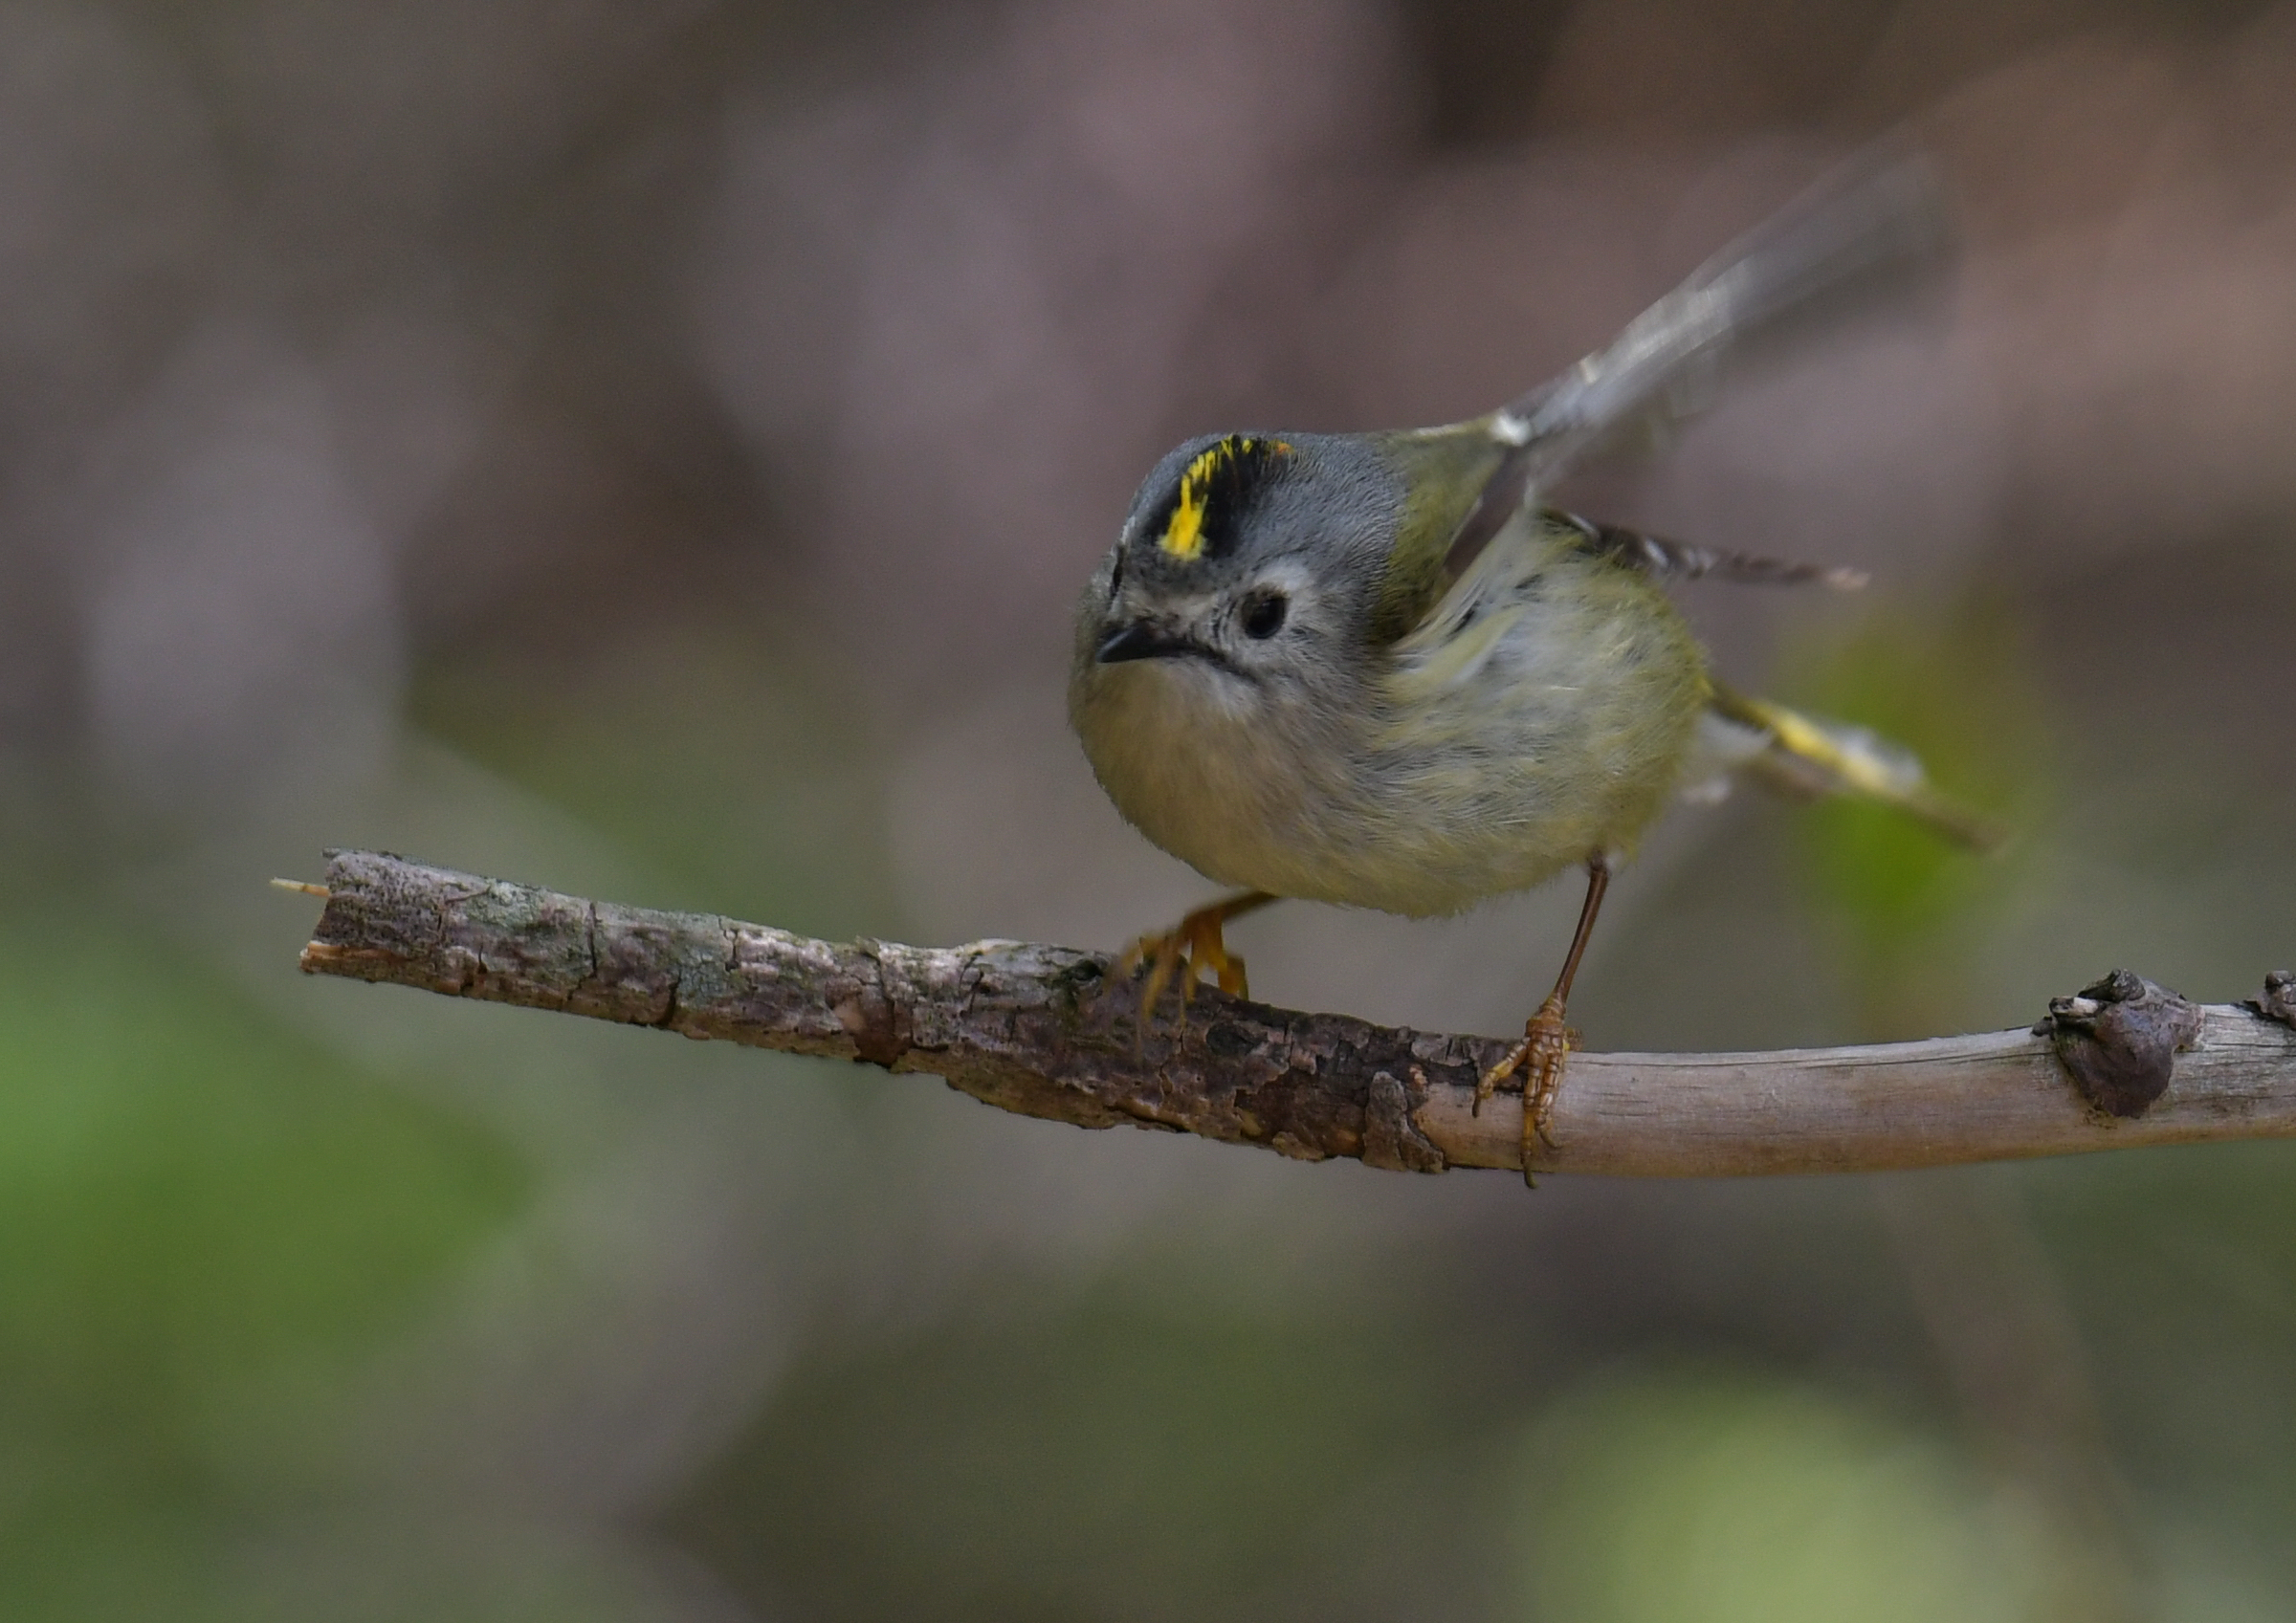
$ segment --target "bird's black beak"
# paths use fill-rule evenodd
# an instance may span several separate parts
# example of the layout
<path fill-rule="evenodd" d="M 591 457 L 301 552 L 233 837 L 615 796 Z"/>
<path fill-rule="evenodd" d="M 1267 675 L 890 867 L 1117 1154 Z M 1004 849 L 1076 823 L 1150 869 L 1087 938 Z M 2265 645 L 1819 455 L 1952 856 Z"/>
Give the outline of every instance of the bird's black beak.
<path fill-rule="evenodd" d="M 1185 639 L 1174 636 L 1146 622 L 1137 621 L 1118 628 L 1105 638 L 1095 653 L 1098 663 L 1106 664 L 1166 656 L 1194 651 L 1194 646 Z"/>

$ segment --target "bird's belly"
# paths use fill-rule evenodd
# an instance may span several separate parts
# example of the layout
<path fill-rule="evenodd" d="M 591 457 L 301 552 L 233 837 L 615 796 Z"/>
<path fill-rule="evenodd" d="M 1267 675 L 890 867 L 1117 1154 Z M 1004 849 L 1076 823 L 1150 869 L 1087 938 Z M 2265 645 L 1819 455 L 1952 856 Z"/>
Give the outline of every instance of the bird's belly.
<path fill-rule="evenodd" d="M 1641 583 L 1597 574 L 1587 581 L 1549 578 L 1546 593 L 1512 603 L 1483 647 L 1462 634 L 1416 664 L 1406 655 L 1387 681 L 1387 713 L 1361 751 L 1360 825 L 1351 840 L 1378 852 L 1355 882 L 1372 905 L 1408 913 L 1451 912 L 1492 894 L 1526 888 L 1596 856 L 1628 852 L 1672 797 L 1693 740 L 1707 691 L 1702 652 L 1669 603 Z"/>
<path fill-rule="evenodd" d="M 1323 866 L 1335 876 L 1330 898 L 1413 915 L 1455 912 L 1490 896 L 1528 888 L 1596 857 L 1626 854 L 1660 812 L 1679 780 L 1686 738 L 1652 716 L 1627 718 L 1623 726 L 1579 726 L 1621 718 L 1574 714 L 1520 717 L 1512 737 L 1487 725 L 1471 741 L 1436 739 L 1374 762 L 1366 773 L 1373 785 L 1335 819 L 1324 843 Z"/>

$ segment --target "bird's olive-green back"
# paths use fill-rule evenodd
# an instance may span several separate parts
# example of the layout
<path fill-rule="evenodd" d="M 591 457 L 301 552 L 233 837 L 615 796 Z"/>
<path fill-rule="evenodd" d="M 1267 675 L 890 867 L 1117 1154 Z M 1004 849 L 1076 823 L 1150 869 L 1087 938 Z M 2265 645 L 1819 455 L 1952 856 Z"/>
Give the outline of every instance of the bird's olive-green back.
<path fill-rule="evenodd" d="M 1404 494 L 1393 548 L 1374 611 L 1373 639 L 1381 645 L 1399 641 L 1423 620 L 1451 583 L 1446 566 L 1451 543 L 1508 449 L 1491 437 L 1487 419 L 1437 428 L 1381 433 L 1371 437 L 1396 472 Z"/>

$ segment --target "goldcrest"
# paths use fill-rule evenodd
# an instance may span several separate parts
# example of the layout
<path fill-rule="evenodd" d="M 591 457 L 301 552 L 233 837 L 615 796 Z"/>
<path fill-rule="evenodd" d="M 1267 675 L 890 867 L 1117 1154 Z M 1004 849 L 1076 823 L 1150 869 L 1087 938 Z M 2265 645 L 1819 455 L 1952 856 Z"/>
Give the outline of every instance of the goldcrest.
<path fill-rule="evenodd" d="M 1415 916 L 1446 914 L 1583 867 L 1588 896 L 1562 976 L 1513 1051 L 1484 1077 L 1477 1100 L 1523 1071 L 1525 1168 L 1548 1129 L 1571 1035 L 1563 1023 L 1568 993 L 1610 873 L 1677 794 L 1732 768 L 1882 799 L 1972 840 L 1985 830 L 1927 788 L 1916 761 L 1868 735 L 1732 693 L 1717 683 L 1666 586 L 1689 576 L 1856 585 L 1857 574 L 1712 551 L 1582 519 L 1544 504 L 1541 492 L 1618 430 L 1683 414 L 1724 355 L 1749 339 L 1939 256 L 1946 240 L 1932 175 L 1917 158 L 1869 157 L 1703 267 L 1596 355 L 1495 412 L 1441 428 L 1358 433 L 1258 432 L 1207 435 L 1178 447 L 1150 472 L 1077 610 L 1070 716 L 1100 784 L 1144 836 L 1236 893 L 1136 944 L 1131 959 L 1147 963 L 1142 1023 L 1175 976 L 1183 1001 L 1200 975 L 1243 994 L 1243 962 L 1225 949 L 1223 923 L 1277 898 L 1301 898 Z"/>

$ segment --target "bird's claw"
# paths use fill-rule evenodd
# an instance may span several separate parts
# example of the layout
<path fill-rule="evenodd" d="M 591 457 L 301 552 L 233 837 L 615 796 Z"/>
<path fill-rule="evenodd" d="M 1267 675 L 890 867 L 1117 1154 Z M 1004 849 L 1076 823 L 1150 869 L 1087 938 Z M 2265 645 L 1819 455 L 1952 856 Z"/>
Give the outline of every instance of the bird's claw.
<path fill-rule="evenodd" d="M 1192 911 L 1172 932 L 1143 936 L 1123 952 L 1115 966 L 1118 975 L 1132 975 L 1145 962 L 1148 971 L 1141 997 L 1140 1022 L 1143 1029 L 1150 1023 L 1157 1004 L 1167 986 L 1178 980 L 1182 1020 L 1198 981 L 1209 974 L 1223 992 L 1241 997 L 1248 996 L 1244 958 L 1225 950 L 1222 928 L 1231 910 L 1224 905 Z"/>
<path fill-rule="evenodd" d="M 1525 1171 L 1534 1139 L 1551 1150 L 1556 1148 L 1550 1128 L 1568 1053 L 1578 1044 L 1578 1034 L 1565 1024 L 1563 1001 L 1552 995 L 1526 1025 L 1525 1038 L 1479 1078 L 1471 1112 L 1478 1115 L 1481 1106 L 1494 1090 L 1517 1071 L 1523 1071 Z"/>

